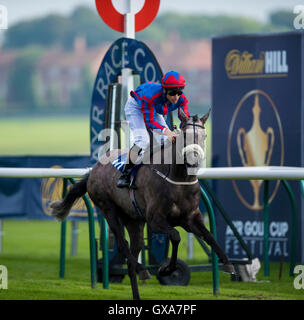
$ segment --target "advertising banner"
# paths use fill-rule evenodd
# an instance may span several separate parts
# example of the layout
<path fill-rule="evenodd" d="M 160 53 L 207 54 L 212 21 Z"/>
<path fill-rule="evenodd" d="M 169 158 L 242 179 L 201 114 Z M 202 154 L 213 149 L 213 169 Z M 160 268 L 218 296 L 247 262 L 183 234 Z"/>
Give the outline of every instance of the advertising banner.
<path fill-rule="evenodd" d="M 160 82 L 163 74 L 161 69 L 152 51 L 143 43 L 134 39 L 120 38 L 111 45 L 104 57 L 98 72 L 93 90 L 90 122 L 91 134 L 90 133 L 92 164 L 93 166 L 100 156 L 106 152 L 108 147 L 101 133 L 105 128 L 105 116 L 107 104 L 107 97 L 109 85 L 118 82 L 118 76 L 120 76 L 123 68 L 131 69 L 134 73 L 139 75 L 141 83 L 148 82 Z"/>
<path fill-rule="evenodd" d="M 298 32 L 297 33 L 237 36 L 214 38 L 212 42 L 212 140 L 213 166 L 221 167 L 258 166 L 303 166 L 303 117 L 302 78 L 303 70 L 302 59 L 303 53 L 302 46 L 303 38 Z M 219 180 L 215 183 L 218 197 L 254 256 L 263 259 L 263 192 L 264 182 L 260 180 L 243 181 Z M 269 192 L 270 199 L 269 214 L 269 256 L 271 261 L 279 261 L 283 256 L 288 261 L 290 257 L 291 215 L 292 211 L 288 194 L 279 181 L 271 181 Z M 245 258 L 245 253 L 229 228 L 219 214 L 217 214 L 217 227 L 219 242 L 230 258 Z M 302 241 L 303 227 L 302 199 L 299 182 L 289 182 L 295 195 L 297 207 L 297 261 L 304 260 Z"/>
<path fill-rule="evenodd" d="M 37 219 L 46 219 L 55 220 L 51 217 L 50 204 L 52 201 L 62 199 L 63 179 L 59 178 L 51 178 L 41 179 L 35 178 L 31 179 L 9 178 L 0 179 L 0 219 L 6 218 Z M 30 156 L 0 157 L 0 167 L 31 168 L 85 168 L 89 166 L 90 160 L 90 156 Z M 80 199 L 73 207 L 69 216 L 74 219 L 83 217 L 87 219 L 87 212 L 84 202 Z"/>

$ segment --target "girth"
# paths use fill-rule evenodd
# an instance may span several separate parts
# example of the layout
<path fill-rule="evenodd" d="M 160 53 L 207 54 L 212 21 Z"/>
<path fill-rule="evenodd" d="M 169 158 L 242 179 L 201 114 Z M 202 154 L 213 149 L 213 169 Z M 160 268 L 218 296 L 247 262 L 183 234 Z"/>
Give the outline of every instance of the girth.
<path fill-rule="evenodd" d="M 138 205 L 136 201 L 135 194 L 135 190 L 133 189 L 129 189 L 130 194 L 130 198 L 134 207 L 136 212 L 137 212 L 139 220 L 143 220 L 146 221 L 146 220 L 143 213 Z"/>

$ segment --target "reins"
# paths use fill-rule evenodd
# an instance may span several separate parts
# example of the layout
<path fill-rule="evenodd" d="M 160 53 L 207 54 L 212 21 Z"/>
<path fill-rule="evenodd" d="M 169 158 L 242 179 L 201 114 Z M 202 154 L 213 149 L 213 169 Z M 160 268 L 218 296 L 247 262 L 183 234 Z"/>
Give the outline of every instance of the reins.
<path fill-rule="evenodd" d="M 198 179 L 194 180 L 196 181 L 186 182 L 182 182 L 174 181 L 169 178 L 161 172 L 154 168 L 152 168 L 153 171 L 168 182 L 175 185 L 192 185 L 197 183 L 198 181 Z"/>

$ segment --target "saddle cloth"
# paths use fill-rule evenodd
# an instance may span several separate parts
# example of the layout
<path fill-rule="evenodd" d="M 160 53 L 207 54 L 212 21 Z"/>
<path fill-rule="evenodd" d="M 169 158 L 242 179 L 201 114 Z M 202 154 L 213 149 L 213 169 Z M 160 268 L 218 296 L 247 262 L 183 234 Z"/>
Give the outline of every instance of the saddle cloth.
<path fill-rule="evenodd" d="M 121 172 L 123 171 L 124 165 L 125 165 L 128 153 L 126 153 L 119 155 L 118 158 L 113 161 L 112 160 L 112 165 L 118 170 Z"/>
<path fill-rule="evenodd" d="M 113 161 L 112 160 L 112 164 L 118 171 L 122 172 L 125 164 L 127 160 L 127 157 L 128 153 L 126 153 L 119 155 L 118 158 Z M 142 164 L 142 162 L 133 167 L 131 174 L 131 181 L 135 180 L 136 175 L 138 170 Z"/>

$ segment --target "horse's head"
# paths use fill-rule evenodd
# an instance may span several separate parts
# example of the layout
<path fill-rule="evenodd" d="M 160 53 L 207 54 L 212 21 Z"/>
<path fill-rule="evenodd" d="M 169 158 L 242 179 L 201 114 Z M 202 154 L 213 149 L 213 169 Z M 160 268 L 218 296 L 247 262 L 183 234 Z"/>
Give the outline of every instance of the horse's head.
<path fill-rule="evenodd" d="M 183 163 L 185 163 L 188 169 L 194 169 L 194 172 L 200 167 L 201 163 L 206 157 L 205 151 L 205 147 L 206 133 L 205 124 L 209 116 L 211 110 L 200 119 L 197 115 L 188 117 L 185 114 L 181 108 L 180 115 L 182 120 L 181 133 L 177 140 L 178 149 L 181 150 L 180 156 L 182 157 Z"/>

